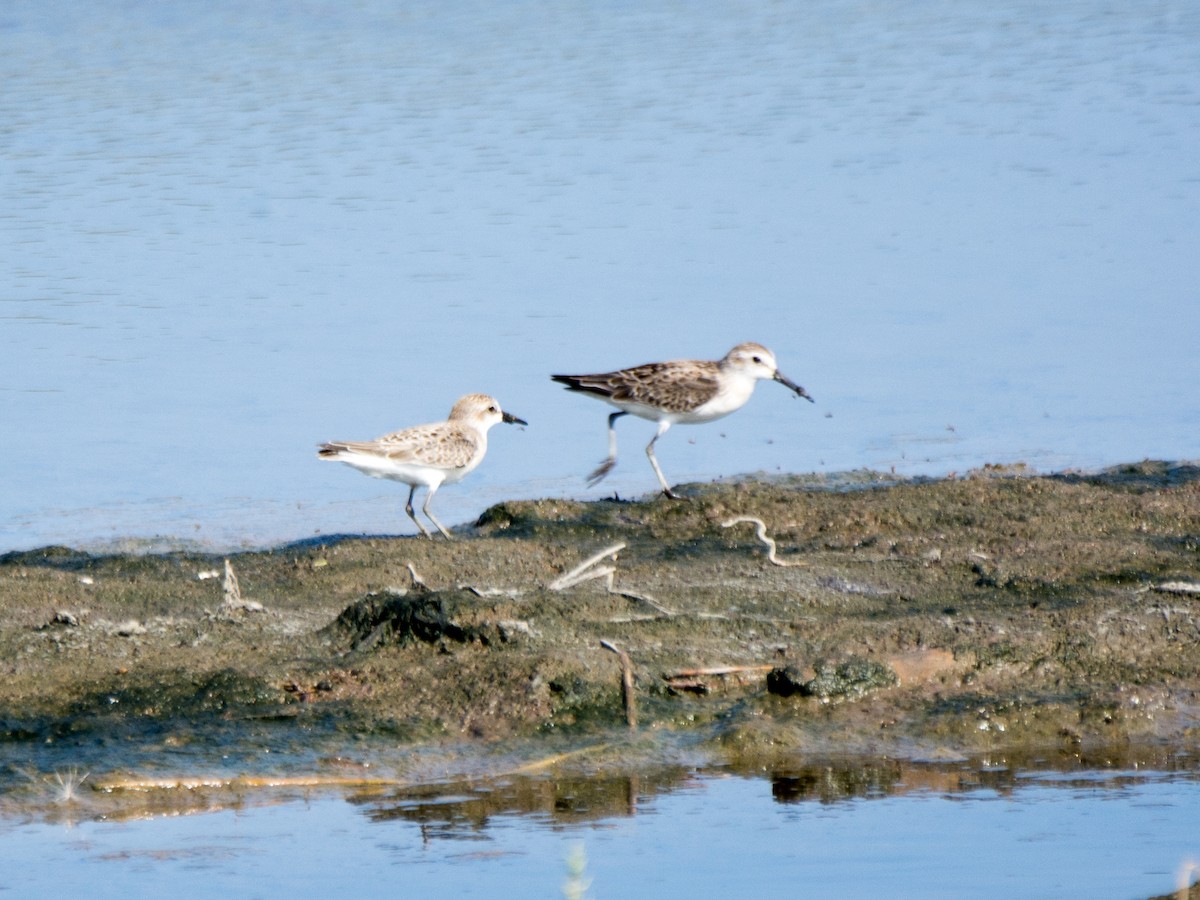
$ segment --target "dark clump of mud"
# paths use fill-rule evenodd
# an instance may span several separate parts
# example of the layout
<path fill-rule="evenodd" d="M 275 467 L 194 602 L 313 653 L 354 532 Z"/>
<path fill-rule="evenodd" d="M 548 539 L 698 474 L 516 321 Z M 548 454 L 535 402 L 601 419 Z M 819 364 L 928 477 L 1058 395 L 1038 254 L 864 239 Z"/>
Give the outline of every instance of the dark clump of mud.
<path fill-rule="evenodd" d="M 815 697 L 826 703 L 834 700 L 857 699 L 875 690 L 894 686 L 900 683 L 896 673 L 886 664 L 870 659 L 852 658 L 835 665 L 822 661 L 814 665 L 815 672 L 811 678 L 807 677 L 801 668 L 791 665 L 774 669 L 766 676 L 766 687 L 769 692 L 784 697 L 795 695 L 806 697 Z"/>
<path fill-rule="evenodd" d="M 349 649 L 355 651 L 369 650 L 381 642 L 395 642 L 402 645 L 415 641 L 441 645 L 445 642 L 456 644 L 480 643 L 486 646 L 509 639 L 523 630 L 515 619 L 503 620 L 499 615 L 496 604 L 481 601 L 477 594 L 464 589 L 451 589 L 442 591 L 421 590 L 411 594 L 388 591 L 370 594 L 343 610 L 331 625 L 322 630 L 323 634 L 335 638 L 339 636 L 349 642 Z"/>
<path fill-rule="evenodd" d="M 798 754 L 859 753 L 925 760 L 988 752 L 1084 755 L 1105 748 L 1186 747 L 1200 739 L 1200 473 L 1195 466 L 1143 463 L 1092 475 L 1034 476 L 1002 468 L 942 481 L 896 482 L 872 474 L 821 483 L 801 478 L 685 486 L 686 501 L 511 501 L 492 507 L 452 542 L 404 538 L 339 538 L 232 556 L 240 591 L 223 590 L 222 560 L 195 554 L 93 556 L 63 547 L 0 556 L 0 743 L 9 759 L 51 747 L 146 747 L 146 754 L 225 746 L 235 732 L 284 754 L 328 741 L 416 745 L 440 741 L 550 741 L 624 730 L 619 660 L 600 646 L 602 638 L 628 654 L 635 666 L 639 727 L 737 765 Z M 589 571 L 612 567 L 607 576 L 555 584 L 586 558 L 623 543 Z M 749 522 L 727 524 L 738 517 L 757 517 L 776 544 L 776 566 Z"/>

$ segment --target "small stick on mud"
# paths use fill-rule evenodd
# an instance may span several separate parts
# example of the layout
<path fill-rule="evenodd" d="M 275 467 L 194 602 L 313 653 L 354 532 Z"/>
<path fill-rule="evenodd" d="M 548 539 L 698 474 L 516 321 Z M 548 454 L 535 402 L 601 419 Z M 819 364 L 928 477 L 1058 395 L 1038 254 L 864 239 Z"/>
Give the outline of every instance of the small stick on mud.
<path fill-rule="evenodd" d="M 224 563 L 223 593 L 226 606 L 235 608 L 240 607 L 242 603 L 242 598 L 237 577 L 229 560 L 225 558 Z"/>
<path fill-rule="evenodd" d="M 673 673 L 666 673 L 663 677 L 668 680 L 680 678 L 689 678 L 701 676 L 716 676 L 734 674 L 768 672 L 776 667 L 771 665 L 730 665 L 728 666 L 720 666 L 681 670 Z"/>
<path fill-rule="evenodd" d="M 615 588 L 611 580 L 608 585 L 609 593 L 614 593 L 631 600 L 644 603 L 654 609 L 660 615 L 657 617 L 671 617 L 675 615 L 675 612 L 663 606 L 653 598 L 647 595 L 621 589 Z"/>
<path fill-rule="evenodd" d="M 689 691 L 701 694 L 708 694 L 712 689 L 711 679 L 716 678 L 720 679 L 719 683 L 724 684 L 731 675 L 736 683 L 744 684 L 749 676 L 764 676 L 776 667 L 769 665 L 727 665 L 689 669 L 663 674 L 663 678 L 670 692 Z"/>
<path fill-rule="evenodd" d="M 266 612 L 266 608 L 258 602 L 253 600 L 243 600 L 241 594 L 241 589 L 238 585 L 238 578 L 233 569 L 233 565 L 227 558 L 222 591 L 224 595 L 224 607 L 227 612 L 239 611 L 244 612 Z"/>
<path fill-rule="evenodd" d="M 410 576 L 413 587 L 428 591 L 429 587 L 428 585 L 417 572 L 411 562 L 405 564 Z"/>
<path fill-rule="evenodd" d="M 549 590 L 560 591 L 586 581 L 614 574 L 616 568 L 609 566 L 604 567 L 593 572 L 585 572 L 590 568 L 602 560 L 611 556 L 615 560 L 617 554 L 627 546 L 623 541 L 595 554 L 571 570 L 548 584 Z"/>
<path fill-rule="evenodd" d="M 243 599 L 237 577 L 229 560 L 225 558 L 224 563 L 223 591 L 225 608 L 230 611 L 237 610 L 248 612 L 265 612 L 265 608 L 259 602 Z"/>
<path fill-rule="evenodd" d="M 520 589 L 512 588 L 479 588 L 473 585 L 463 583 L 458 585 L 459 589 L 465 590 L 480 598 L 499 597 L 507 597 L 514 598 L 520 596 L 522 592 Z"/>
<path fill-rule="evenodd" d="M 560 591 L 588 581 L 601 578 L 605 579 L 607 591 L 637 602 L 645 603 L 657 611 L 660 615 L 669 617 L 676 614 L 647 595 L 617 588 L 615 584 L 616 566 L 603 566 L 590 571 L 586 571 L 605 558 L 611 557 L 615 560 L 618 553 L 625 548 L 626 544 L 622 542 L 614 545 L 594 555 L 547 585 L 549 590 Z"/>
<path fill-rule="evenodd" d="M 610 642 L 602 639 L 600 642 L 600 646 L 618 655 L 622 668 L 622 697 L 628 726 L 632 730 L 637 730 L 636 696 L 634 690 L 634 676 L 632 663 L 628 655 Z"/>
<path fill-rule="evenodd" d="M 1179 581 L 1173 581 L 1154 585 L 1152 588 L 1156 592 L 1186 594 L 1200 594 L 1200 583 L 1185 582 Z"/>
<path fill-rule="evenodd" d="M 721 524 L 721 528 L 727 528 L 737 524 L 747 522 L 756 525 L 756 537 L 768 547 L 767 559 L 774 565 L 783 567 L 796 566 L 806 566 L 807 562 L 798 560 L 786 561 L 778 559 L 776 555 L 776 542 L 767 535 L 765 523 L 759 518 L 747 516 L 741 516 L 726 521 Z"/>

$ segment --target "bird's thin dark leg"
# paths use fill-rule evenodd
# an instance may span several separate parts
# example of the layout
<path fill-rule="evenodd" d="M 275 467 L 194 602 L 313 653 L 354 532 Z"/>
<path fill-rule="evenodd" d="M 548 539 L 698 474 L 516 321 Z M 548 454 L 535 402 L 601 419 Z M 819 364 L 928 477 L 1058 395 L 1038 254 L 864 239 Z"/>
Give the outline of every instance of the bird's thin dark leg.
<path fill-rule="evenodd" d="M 616 465 L 617 449 L 616 435 L 614 426 L 616 419 L 628 414 L 624 411 L 618 411 L 609 415 L 608 420 L 609 451 L 606 459 L 593 472 L 588 475 L 588 487 L 594 486 L 602 480 Z"/>
<path fill-rule="evenodd" d="M 431 538 L 430 534 L 418 519 L 415 513 L 412 503 L 416 488 L 416 485 L 410 486 L 410 492 L 405 507 L 406 512 L 424 537 Z"/>
<path fill-rule="evenodd" d="M 430 486 L 422 507 L 425 514 L 447 540 L 453 540 L 452 536 L 448 531 L 433 514 L 430 508 L 430 503 L 438 485 Z"/>

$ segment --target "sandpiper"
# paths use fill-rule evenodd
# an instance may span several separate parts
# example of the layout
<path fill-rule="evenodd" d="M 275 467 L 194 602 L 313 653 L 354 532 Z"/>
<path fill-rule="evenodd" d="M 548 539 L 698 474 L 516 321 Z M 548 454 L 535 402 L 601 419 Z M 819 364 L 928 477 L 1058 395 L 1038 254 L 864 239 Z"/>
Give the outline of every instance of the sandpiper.
<path fill-rule="evenodd" d="M 394 480 L 410 485 L 405 510 L 425 538 L 432 537 L 415 515 L 412 501 L 417 487 L 424 486 L 428 489 L 422 508 L 425 514 L 446 539 L 451 539 L 451 535 L 430 510 L 430 502 L 441 484 L 458 482 L 479 465 L 487 452 L 487 431 L 499 422 L 527 425 L 525 421 L 503 410 L 493 397 L 482 394 L 467 394 L 455 403 L 446 421 L 415 426 L 388 434 L 371 441 L 335 441 L 319 445 L 318 457 L 345 463 L 372 477 Z"/>
<path fill-rule="evenodd" d="M 780 373 L 773 352 L 758 343 L 743 343 L 736 346 L 719 361 L 681 360 L 652 363 L 602 374 L 584 375 L 551 375 L 552 379 L 567 386 L 568 390 L 580 392 L 603 400 L 620 410 L 608 416 L 609 456 L 588 476 L 589 486 L 595 485 L 615 467 L 617 451 L 614 424 L 617 419 L 629 413 L 658 423 L 657 431 L 645 449 L 665 496 L 678 499 L 668 484 L 654 455 L 655 442 L 675 423 L 696 424 L 713 421 L 738 409 L 746 403 L 759 379 L 771 379 L 781 383 L 811 402 L 813 398 L 802 388 Z"/>

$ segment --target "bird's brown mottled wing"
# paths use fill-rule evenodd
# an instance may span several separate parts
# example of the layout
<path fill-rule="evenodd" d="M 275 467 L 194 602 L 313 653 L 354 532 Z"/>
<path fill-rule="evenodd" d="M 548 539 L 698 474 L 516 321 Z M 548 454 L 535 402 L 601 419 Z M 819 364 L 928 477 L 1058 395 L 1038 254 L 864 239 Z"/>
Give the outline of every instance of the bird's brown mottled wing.
<path fill-rule="evenodd" d="M 400 462 L 409 462 L 448 468 L 460 468 L 467 465 L 475 454 L 478 444 L 478 436 L 472 431 L 452 422 L 444 422 L 412 427 L 383 436 L 374 441 L 356 442 L 340 442 L 331 446 L 342 447 L 355 452 L 379 455 Z"/>
<path fill-rule="evenodd" d="M 614 397 L 664 409 L 670 412 L 689 412 L 714 397 L 719 389 L 717 364 L 695 361 L 680 361 L 648 364 L 619 372 L 614 387 Z"/>
<path fill-rule="evenodd" d="M 595 394 L 615 401 L 641 404 L 677 413 L 692 411 L 714 397 L 719 388 L 717 363 L 702 361 L 682 360 L 678 361 L 652 363 L 613 372 L 593 375 L 553 376 L 554 380 L 564 383 L 572 390 Z"/>

